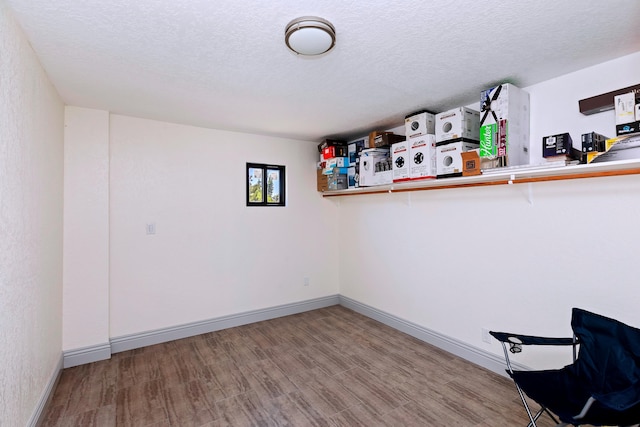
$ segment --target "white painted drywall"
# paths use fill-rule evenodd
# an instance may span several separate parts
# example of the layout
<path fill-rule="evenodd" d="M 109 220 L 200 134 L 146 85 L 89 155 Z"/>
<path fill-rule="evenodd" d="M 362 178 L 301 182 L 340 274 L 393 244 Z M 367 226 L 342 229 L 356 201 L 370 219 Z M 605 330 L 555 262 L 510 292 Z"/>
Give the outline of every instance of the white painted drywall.
<path fill-rule="evenodd" d="M 339 240 L 337 234 L 338 207 L 335 202 L 323 199 L 316 191 L 315 163 L 318 155 L 315 143 L 247 134 L 220 131 L 112 115 L 110 129 L 110 334 L 115 337 L 274 306 L 338 293 Z M 287 206 L 266 208 L 245 206 L 245 162 L 286 165 Z M 146 235 L 146 223 L 155 223 L 155 235 Z M 304 287 L 304 277 L 310 277 L 310 286 Z"/>
<path fill-rule="evenodd" d="M 109 343 L 109 117 L 109 113 L 105 111 L 66 106 L 65 111 L 64 169 L 64 270 L 63 351 Z"/>
<path fill-rule="evenodd" d="M 0 426 L 27 426 L 44 394 L 45 389 L 57 372 L 61 356 L 62 328 L 62 231 L 63 187 L 63 105 L 21 30 L 4 3 L 0 3 L 0 269 Z"/>
<path fill-rule="evenodd" d="M 340 248 L 356 248 L 341 252 L 340 271 L 340 291 L 343 295 L 469 344 L 502 355 L 499 343 L 485 344 L 481 339 L 481 328 L 536 334 L 570 336 L 570 307 L 578 306 L 640 326 L 637 257 L 640 247 L 640 228 L 636 224 L 640 214 L 640 176 L 631 176 L 505 186 L 348 197 L 340 199 Z M 614 136 L 613 112 L 584 117 L 578 110 L 579 99 L 639 83 L 640 53 L 623 58 L 530 87 L 532 119 L 531 140 L 534 147 L 541 143 L 543 136 L 568 131 L 579 141 L 580 135 L 593 130 Z M 552 352 L 540 358 L 526 351 L 521 361 L 534 367 L 556 366 L 568 361 L 569 353 Z"/>

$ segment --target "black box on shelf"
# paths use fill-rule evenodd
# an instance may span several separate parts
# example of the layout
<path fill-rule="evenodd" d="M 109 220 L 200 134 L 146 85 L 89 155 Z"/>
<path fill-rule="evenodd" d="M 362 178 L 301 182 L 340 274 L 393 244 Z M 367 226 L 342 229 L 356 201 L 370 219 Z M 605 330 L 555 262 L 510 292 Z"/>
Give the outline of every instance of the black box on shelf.
<path fill-rule="evenodd" d="M 572 146 L 572 141 L 571 137 L 569 133 L 560 134 L 543 137 L 543 157 L 549 157 L 566 155 L 570 155 Z"/>
<path fill-rule="evenodd" d="M 347 143 L 346 141 L 333 139 L 324 139 L 318 146 L 318 152 L 322 153 L 325 148 L 335 146 L 342 146 L 346 147 Z"/>
<path fill-rule="evenodd" d="M 589 132 L 591 133 L 582 134 L 581 138 L 582 146 L 582 153 L 595 152 L 601 152 L 605 151 L 605 143 L 608 138 L 606 136 L 599 134 L 595 132 Z"/>
<path fill-rule="evenodd" d="M 640 121 L 636 121 L 629 123 L 616 125 L 616 136 L 624 136 L 629 135 L 640 132 Z"/>

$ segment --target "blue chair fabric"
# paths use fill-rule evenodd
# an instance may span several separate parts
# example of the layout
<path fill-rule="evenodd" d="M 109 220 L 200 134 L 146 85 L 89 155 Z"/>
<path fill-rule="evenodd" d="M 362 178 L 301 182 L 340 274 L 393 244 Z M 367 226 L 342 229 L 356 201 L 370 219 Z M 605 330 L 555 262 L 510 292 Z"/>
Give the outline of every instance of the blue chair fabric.
<path fill-rule="evenodd" d="M 529 371 L 514 371 L 509 373 L 518 386 L 531 398 L 557 415 L 563 422 L 575 425 L 585 424 L 598 425 L 629 425 L 640 423 L 640 330 L 613 319 L 609 318 L 574 307 L 572 314 L 572 328 L 579 344 L 579 353 L 574 363 L 557 370 Z M 582 411 L 589 397 L 593 397 L 595 401 L 585 415 L 579 419 L 574 418 Z"/>

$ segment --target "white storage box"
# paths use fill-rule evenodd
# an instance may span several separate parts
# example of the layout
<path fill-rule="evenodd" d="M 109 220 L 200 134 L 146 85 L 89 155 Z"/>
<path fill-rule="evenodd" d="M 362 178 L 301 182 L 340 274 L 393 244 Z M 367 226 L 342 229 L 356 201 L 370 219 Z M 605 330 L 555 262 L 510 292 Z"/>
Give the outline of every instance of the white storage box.
<path fill-rule="evenodd" d="M 529 93 L 511 84 L 503 84 L 481 92 L 480 131 L 480 156 L 484 164 L 492 163 L 492 167 L 526 165 L 530 165 L 530 120 Z"/>
<path fill-rule="evenodd" d="M 457 176 L 462 176 L 463 168 L 463 161 L 461 153 L 473 150 L 479 148 L 479 142 L 471 140 L 459 139 L 455 141 L 447 141 L 436 144 L 436 154 L 437 164 L 436 169 L 438 178 L 443 178 Z"/>
<path fill-rule="evenodd" d="M 423 136 L 409 139 L 411 157 L 410 158 L 410 179 L 431 179 L 436 178 L 436 157 L 435 134 L 428 134 Z"/>
<path fill-rule="evenodd" d="M 390 163 L 390 154 L 389 149 L 371 148 L 373 149 L 368 149 L 362 150 L 360 157 L 359 174 L 359 187 L 374 186 L 393 183 L 393 172 L 388 168 L 385 170 L 381 170 L 380 165 L 384 164 L 386 165 Z"/>
<path fill-rule="evenodd" d="M 636 94 L 633 92 L 622 94 L 614 97 L 615 115 L 616 124 L 624 124 L 633 122 L 636 120 L 635 115 Z"/>
<path fill-rule="evenodd" d="M 405 141 L 393 144 L 391 147 L 392 162 L 393 178 L 393 182 L 398 182 L 405 181 L 410 179 L 410 148 L 409 141 Z"/>
<path fill-rule="evenodd" d="M 435 127 L 436 143 L 448 140 L 463 138 L 479 141 L 479 129 L 480 113 L 472 109 L 465 107 L 460 107 L 441 113 L 435 115 Z"/>
<path fill-rule="evenodd" d="M 407 117 L 405 120 L 405 135 L 407 139 L 435 133 L 435 115 L 427 112 L 422 112 Z"/>

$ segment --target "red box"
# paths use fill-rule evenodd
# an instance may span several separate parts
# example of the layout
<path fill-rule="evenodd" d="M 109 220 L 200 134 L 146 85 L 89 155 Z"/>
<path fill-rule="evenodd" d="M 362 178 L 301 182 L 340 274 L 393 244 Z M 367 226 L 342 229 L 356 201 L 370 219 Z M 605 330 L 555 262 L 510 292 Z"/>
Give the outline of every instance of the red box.
<path fill-rule="evenodd" d="M 345 146 L 331 146 L 323 149 L 322 154 L 323 160 L 325 160 L 336 157 L 347 157 L 347 147 Z"/>

